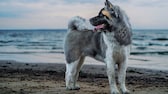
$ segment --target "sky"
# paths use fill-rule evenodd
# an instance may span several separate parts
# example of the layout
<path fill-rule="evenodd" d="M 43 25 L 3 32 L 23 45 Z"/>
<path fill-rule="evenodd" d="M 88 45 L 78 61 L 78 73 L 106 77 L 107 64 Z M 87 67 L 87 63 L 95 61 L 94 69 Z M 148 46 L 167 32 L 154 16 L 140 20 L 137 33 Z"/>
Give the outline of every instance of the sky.
<path fill-rule="evenodd" d="M 97 15 L 100 10 L 100 9 L 104 7 L 104 1 L 106 0 L 0 0 L 0 29 L 65 29 L 67 28 L 67 24 L 70 18 L 76 16 L 80 16 L 85 18 L 88 19 Z M 109 0 L 113 3 L 112 4 L 120 6 L 127 14 L 130 20 L 133 29 L 168 29 L 168 0 Z"/>

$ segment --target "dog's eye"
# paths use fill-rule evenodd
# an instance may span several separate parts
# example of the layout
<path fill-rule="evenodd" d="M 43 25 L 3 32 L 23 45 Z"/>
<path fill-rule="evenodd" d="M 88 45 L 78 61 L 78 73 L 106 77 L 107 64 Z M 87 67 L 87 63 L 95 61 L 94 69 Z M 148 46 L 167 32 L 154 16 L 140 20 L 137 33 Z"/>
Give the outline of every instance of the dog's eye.
<path fill-rule="evenodd" d="M 113 11 L 113 12 L 110 13 L 113 17 L 118 18 L 120 16 L 118 14 Z"/>
<path fill-rule="evenodd" d="M 118 14 L 113 10 L 115 9 L 110 9 L 110 13 L 113 17 L 118 18 Z"/>

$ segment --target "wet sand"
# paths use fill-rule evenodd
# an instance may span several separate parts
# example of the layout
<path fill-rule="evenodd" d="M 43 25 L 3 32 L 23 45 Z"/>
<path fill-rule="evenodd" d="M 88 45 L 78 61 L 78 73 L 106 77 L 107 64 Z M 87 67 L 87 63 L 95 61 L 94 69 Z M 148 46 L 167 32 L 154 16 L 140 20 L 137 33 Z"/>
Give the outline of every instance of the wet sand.
<path fill-rule="evenodd" d="M 81 88 L 80 90 L 76 91 L 67 91 L 65 88 L 64 74 L 65 70 L 65 65 L 60 63 L 30 63 L 18 62 L 6 60 L 2 61 L 1 59 L 0 64 L 0 94 L 108 94 L 110 93 L 108 81 L 106 74 L 106 70 L 104 65 L 84 65 L 80 73 L 79 81 L 78 81 Z M 152 70 L 148 69 L 136 68 L 128 67 L 127 73 L 126 82 L 128 88 L 131 92 L 131 94 L 168 94 L 168 71 Z"/>

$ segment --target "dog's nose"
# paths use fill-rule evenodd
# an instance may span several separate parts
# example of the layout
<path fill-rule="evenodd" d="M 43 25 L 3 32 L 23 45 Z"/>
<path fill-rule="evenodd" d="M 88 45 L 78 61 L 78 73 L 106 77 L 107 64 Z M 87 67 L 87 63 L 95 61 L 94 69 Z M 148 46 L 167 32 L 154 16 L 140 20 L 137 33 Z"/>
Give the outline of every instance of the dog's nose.
<path fill-rule="evenodd" d="M 95 26 L 96 26 L 96 23 L 97 17 L 94 17 L 89 20 L 92 25 Z"/>

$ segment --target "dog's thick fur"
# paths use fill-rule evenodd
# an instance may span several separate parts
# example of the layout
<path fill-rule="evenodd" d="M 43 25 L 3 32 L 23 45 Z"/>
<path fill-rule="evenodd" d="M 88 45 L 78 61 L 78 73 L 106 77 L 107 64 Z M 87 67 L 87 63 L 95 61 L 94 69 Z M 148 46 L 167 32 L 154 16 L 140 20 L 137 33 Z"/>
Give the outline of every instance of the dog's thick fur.
<path fill-rule="evenodd" d="M 109 81 L 111 92 L 111 94 L 119 94 L 119 91 L 116 84 L 115 75 L 115 66 L 117 63 L 118 67 L 118 81 L 121 92 L 125 94 L 129 92 L 126 87 L 125 84 L 125 80 L 127 65 L 128 57 L 130 53 L 131 37 L 131 28 L 127 15 L 117 6 L 112 5 L 108 0 L 106 0 L 105 4 L 105 8 L 103 10 L 107 11 L 107 12 L 111 14 L 109 18 L 109 15 L 103 14 L 103 17 L 99 16 L 100 18 L 98 19 L 103 19 L 106 25 L 106 27 L 102 30 L 99 31 L 101 32 L 94 32 L 91 30 L 89 30 L 93 27 L 87 25 L 89 24 L 85 22 L 87 21 L 86 20 L 80 17 L 75 17 L 71 19 L 68 25 L 68 32 L 65 40 L 64 47 L 65 57 L 67 62 L 66 65 L 66 78 L 65 76 L 66 84 L 66 88 L 69 90 L 76 90 L 80 89 L 76 84 L 76 82 L 78 78 L 79 72 L 82 65 L 86 56 L 89 56 L 103 62 L 105 62 L 107 69 L 107 73 Z M 91 20 L 91 23 L 94 24 L 94 20 Z M 104 12 L 100 12 L 99 15 L 103 13 Z M 113 10 L 114 13 L 110 13 Z"/>

